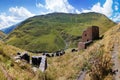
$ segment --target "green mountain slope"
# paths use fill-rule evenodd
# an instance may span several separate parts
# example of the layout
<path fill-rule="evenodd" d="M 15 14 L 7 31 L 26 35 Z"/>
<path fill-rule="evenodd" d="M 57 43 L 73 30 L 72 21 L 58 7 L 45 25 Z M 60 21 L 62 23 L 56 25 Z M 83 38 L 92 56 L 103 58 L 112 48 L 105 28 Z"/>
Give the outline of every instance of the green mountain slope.
<path fill-rule="evenodd" d="M 15 63 L 15 61 L 14 61 L 14 57 L 18 51 L 24 51 L 18 48 L 15 47 L 14 46 L 6 45 L 4 42 L 0 41 L 0 80 L 24 80 L 25 78 L 27 79 L 28 78 L 30 77 L 30 75 L 32 76 L 34 74 L 30 73 L 30 70 L 27 70 L 27 69 L 31 69 L 28 66 L 26 66 L 27 64 L 24 65 L 24 66 L 19 65 L 23 63 L 20 63 L 18 64 L 18 63 Z M 26 70 L 25 69 L 22 69 L 22 67 L 26 67 L 27 68 Z M 26 78 L 25 75 L 29 76 L 29 77 Z M 33 77 L 31 77 L 32 79 Z M 24 70 L 25 70 L 25 71 Z"/>
<path fill-rule="evenodd" d="M 104 33 L 106 31 L 110 28 L 116 24 L 110 20 L 105 16 L 101 14 L 96 13 L 92 13 L 74 14 L 57 13 L 54 13 L 50 14 L 44 15 L 32 17 L 24 21 L 11 33 L 10 33 L 6 39 L 6 41 L 7 43 L 21 48 L 30 51 L 35 52 L 46 51 L 50 51 L 48 52 L 54 51 L 65 48 L 66 44 L 70 45 L 68 46 L 71 47 L 75 47 L 77 46 L 77 42 L 80 40 L 82 31 L 88 27 L 94 25 L 99 26 L 100 28 L 100 34 Z"/>
<path fill-rule="evenodd" d="M 4 32 L 0 31 L 0 40 L 4 39 L 6 36 L 6 34 Z"/>

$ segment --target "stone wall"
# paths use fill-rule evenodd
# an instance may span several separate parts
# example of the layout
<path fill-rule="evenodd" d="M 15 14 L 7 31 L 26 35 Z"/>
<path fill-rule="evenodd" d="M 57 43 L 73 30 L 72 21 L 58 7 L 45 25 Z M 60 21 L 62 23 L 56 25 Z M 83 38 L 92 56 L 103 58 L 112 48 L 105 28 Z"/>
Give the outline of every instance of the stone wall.
<path fill-rule="evenodd" d="M 21 52 L 17 53 L 17 56 L 15 56 L 15 60 L 22 60 L 26 61 L 32 65 L 33 66 L 37 68 L 39 68 L 43 73 L 47 68 L 47 57 L 45 55 L 41 56 L 32 56 L 31 61 L 30 58 L 29 54 L 25 53 L 19 53 Z M 19 61 L 14 61 L 17 62 Z"/>
<path fill-rule="evenodd" d="M 47 60 L 46 56 L 32 56 L 32 64 L 31 62 L 32 65 L 38 67 L 43 73 L 47 68 Z"/>
<path fill-rule="evenodd" d="M 99 27 L 95 26 L 92 26 L 88 28 L 84 31 L 83 31 L 82 35 L 82 39 L 81 42 L 78 43 L 78 50 L 85 49 L 86 49 L 89 44 L 93 42 L 93 40 L 95 40 L 99 39 Z"/>
<path fill-rule="evenodd" d="M 83 30 L 82 37 L 82 42 L 87 42 L 87 41 L 99 39 L 99 27 L 95 26 L 92 26 L 88 28 L 84 31 Z"/>

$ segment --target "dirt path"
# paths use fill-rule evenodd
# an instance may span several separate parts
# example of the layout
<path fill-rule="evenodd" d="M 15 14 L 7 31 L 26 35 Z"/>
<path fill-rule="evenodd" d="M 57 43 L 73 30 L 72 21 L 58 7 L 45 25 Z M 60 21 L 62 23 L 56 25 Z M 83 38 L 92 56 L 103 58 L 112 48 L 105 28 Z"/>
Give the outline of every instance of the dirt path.
<path fill-rule="evenodd" d="M 114 44 L 114 48 L 112 54 L 112 59 L 114 63 L 113 70 L 119 70 L 115 72 L 117 73 L 114 75 L 114 80 L 120 80 L 120 61 L 118 57 L 119 57 L 118 54 L 119 54 L 118 49 L 118 45 L 116 44 Z"/>
<path fill-rule="evenodd" d="M 4 67 L 4 65 L 3 67 L 0 63 L 0 68 L 3 73 L 7 79 L 8 80 L 13 80 L 11 76 L 9 75 L 7 71 Z"/>
<path fill-rule="evenodd" d="M 84 80 L 85 79 L 86 71 L 82 71 L 81 70 L 80 75 L 77 80 Z"/>

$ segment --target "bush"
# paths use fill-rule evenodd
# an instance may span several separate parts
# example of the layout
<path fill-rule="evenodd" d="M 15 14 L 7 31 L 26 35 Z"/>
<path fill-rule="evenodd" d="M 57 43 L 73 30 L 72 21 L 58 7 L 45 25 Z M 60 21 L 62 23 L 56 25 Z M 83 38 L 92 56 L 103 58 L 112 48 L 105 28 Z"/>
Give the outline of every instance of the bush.
<path fill-rule="evenodd" d="M 35 80 L 55 80 L 53 76 L 54 75 L 52 75 L 48 72 L 42 72 L 38 70 L 36 74 L 36 76 Z"/>
<path fill-rule="evenodd" d="M 104 78 L 110 74 L 112 69 L 111 57 L 110 54 L 106 53 L 102 50 L 98 50 L 94 53 L 92 53 L 92 56 L 89 61 L 90 61 L 90 66 L 91 64 L 90 71 L 90 76 L 92 80 L 104 80 Z"/>
<path fill-rule="evenodd" d="M 4 47 L 0 46 L 0 54 L 3 54 L 3 48 Z"/>

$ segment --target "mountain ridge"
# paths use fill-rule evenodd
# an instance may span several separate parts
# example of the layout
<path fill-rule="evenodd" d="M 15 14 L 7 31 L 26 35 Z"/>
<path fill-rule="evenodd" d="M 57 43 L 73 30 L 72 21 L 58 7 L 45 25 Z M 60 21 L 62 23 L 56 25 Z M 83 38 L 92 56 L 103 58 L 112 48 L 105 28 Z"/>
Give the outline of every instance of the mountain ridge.
<path fill-rule="evenodd" d="M 21 23 L 14 31 L 10 33 L 6 39 L 5 39 L 7 43 L 26 50 L 34 52 L 41 52 L 45 51 L 52 52 L 56 51 L 60 49 L 64 49 L 66 45 L 65 43 L 66 41 L 70 48 L 71 47 L 76 47 L 78 42 L 79 42 L 81 37 L 82 31 L 88 27 L 93 25 L 101 27 L 100 28 L 100 34 L 104 33 L 106 31 L 113 26 L 117 24 L 113 22 L 104 15 L 98 13 L 94 13 L 92 12 L 90 13 L 75 14 L 61 13 L 52 13 L 45 15 L 36 16 L 29 18 L 22 22 Z"/>

